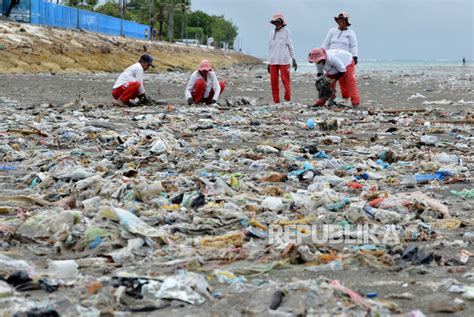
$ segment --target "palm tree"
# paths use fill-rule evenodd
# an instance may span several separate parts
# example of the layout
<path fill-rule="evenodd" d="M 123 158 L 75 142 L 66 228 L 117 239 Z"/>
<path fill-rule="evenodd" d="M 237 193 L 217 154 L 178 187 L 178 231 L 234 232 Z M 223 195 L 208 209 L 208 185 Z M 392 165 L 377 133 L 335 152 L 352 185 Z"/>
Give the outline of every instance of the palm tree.
<path fill-rule="evenodd" d="M 185 34 L 185 30 L 187 31 L 187 11 L 190 9 L 191 5 L 191 0 L 180 0 L 180 2 L 179 4 L 181 8 L 182 12 L 182 23 L 181 38 L 184 39 L 186 34 L 186 39 L 187 37 L 187 32 Z M 186 24 L 185 22 L 186 19 Z"/>

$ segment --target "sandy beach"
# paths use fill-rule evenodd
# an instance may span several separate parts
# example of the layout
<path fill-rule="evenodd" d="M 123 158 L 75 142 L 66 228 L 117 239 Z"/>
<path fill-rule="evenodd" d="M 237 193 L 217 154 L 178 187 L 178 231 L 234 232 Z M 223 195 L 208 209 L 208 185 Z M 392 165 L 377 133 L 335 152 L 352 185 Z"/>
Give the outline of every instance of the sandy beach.
<path fill-rule="evenodd" d="M 71 287 L 62 287 L 50 294 L 40 290 L 16 293 L 13 302 L 20 306 L 27 302 L 50 300 L 50 306 L 65 316 L 78 315 L 78 306 L 92 308 L 106 314 L 144 305 L 137 299 L 128 298 L 117 304 L 113 276 L 147 276 L 162 280 L 182 267 L 206 277 L 214 294 L 202 305 L 191 305 L 175 300 L 150 313 L 134 313 L 143 316 L 181 315 L 186 316 L 367 316 L 367 308 L 382 315 L 404 315 L 415 310 L 442 316 L 444 311 L 432 307 L 438 303 L 456 312 L 456 316 L 471 316 L 474 312 L 472 301 L 448 290 L 454 285 L 473 285 L 473 259 L 460 263 L 460 251 L 474 253 L 470 238 L 473 232 L 473 200 L 452 195 L 451 190 L 472 189 L 473 154 L 474 69 L 470 67 L 442 68 L 421 68 L 414 71 L 361 71 L 357 73 L 362 104 L 358 109 L 312 109 L 306 106 L 315 100 L 314 73 L 292 73 L 293 102 L 271 106 L 269 77 L 264 67 L 257 65 L 216 69 L 219 79 L 228 82 L 219 107 L 187 106 L 184 99 L 184 88 L 189 76 L 188 72 L 165 72 L 146 74 L 145 83 L 148 94 L 156 100 L 165 99 L 171 107 L 161 105 L 133 108 L 113 107 L 110 92 L 117 73 L 0 75 L 0 131 L 29 127 L 16 124 L 27 122 L 48 136 L 7 132 L 2 135 L 2 163 L 16 168 L 10 172 L 1 172 L 0 196 L 35 195 L 53 204 L 73 196 L 80 219 L 64 233 L 80 244 L 87 226 L 93 225 L 110 231 L 114 238 L 103 238 L 96 248 L 81 248 L 50 232 L 34 237 L 35 225 L 25 232 L 15 202 L 0 219 L 1 253 L 30 263 L 38 274 L 46 273 L 48 260 L 104 258 L 110 264 L 86 265 L 80 268 L 81 278 Z M 375 186 L 389 197 L 421 191 L 446 206 L 458 225 L 446 228 L 442 214 L 425 204 L 407 224 L 423 222 L 431 225 L 428 239 L 403 240 L 400 245 L 365 252 L 356 252 L 348 246 L 307 244 L 311 254 L 332 254 L 343 260 L 344 270 L 318 272 L 307 270 L 312 264 L 305 261 L 299 246 L 280 249 L 255 235 L 248 235 L 239 245 L 225 244 L 213 250 L 194 244 L 196 239 L 248 231 L 241 219 L 254 219 L 265 227 L 276 221 L 310 219 L 308 224 L 319 222 L 313 216 L 328 214 L 331 223 L 350 222 L 351 206 L 334 212 L 296 204 L 290 193 L 308 189 L 312 179 L 290 178 L 282 182 L 265 183 L 258 180 L 276 173 L 288 175 L 310 161 L 314 170 L 329 176 L 335 170 L 305 150 L 311 145 L 339 160 L 339 166 L 357 165 L 337 173 L 344 182 L 364 171 L 382 174 L 380 179 L 359 180 L 364 189 Z M 125 248 L 134 234 L 121 228 L 116 220 L 98 217 L 100 207 L 107 204 L 133 211 L 152 228 L 164 228 L 168 239 L 153 246 L 144 242 L 121 260 L 107 254 Z M 436 181 L 411 188 L 400 185 L 401 177 L 417 173 L 429 173 L 444 166 L 433 158 L 442 152 L 462 158 L 462 165 L 455 165 L 455 176 L 466 180 L 449 184 Z M 137 194 L 138 185 L 160 182 L 164 199 L 195 191 L 204 193 L 205 204 L 195 208 L 166 209 Z M 75 179 L 60 176 L 54 166 L 62 166 L 63 160 L 70 160 L 74 169 L 101 175 L 102 185 L 115 190 L 79 190 Z M 414 245 L 443 258 L 443 263 L 432 261 L 427 265 L 401 264 L 400 259 L 407 246 Z M 328 286 L 334 280 L 362 295 L 377 292 L 374 302 L 359 302 Z M 307 130 L 304 125 L 310 117 L 318 121 L 339 118 L 341 123 L 336 131 Z M 368 164 L 383 150 L 392 150 L 399 157 L 388 170 Z M 330 187 L 337 199 L 350 198 L 353 204 L 364 200 L 362 194 L 331 183 Z M 289 210 L 271 211 L 262 207 L 262 200 L 273 195 L 289 201 Z M 56 206 L 22 206 L 27 216 L 56 210 L 60 216 L 66 209 Z M 217 282 L 216 268 L 246 277 L 244 282 Z M 166 139 L 167 151 L 155 154 L 148 149 L 157 138 Z M 278 311 L 268 310 L 277 290 L 286 290 Z M 84 208 L 83 201 L 98 195 L 102 203 L 91 209 Z M 420 113 L 383 113 L 381 109 L 422 109 Z M 435 146 L 419 143 L 423 134 L 438 136 Z M 471 124 L 435 124 L 437 120 L 471 120 Z M 49 185 L 31 185 L 39 173 L 48 179 Z M 219 179 L 223 180 L 228 191 L 213 192 Z M 111 125 L 89 126 L 85 123 L 103 119 Z M 61 253 L 57 253 L 55 241 L 62 241 Z M 324 199 L 306 192 L 314 202 Z M 96 292 L 87 287 L 94 283 L 100 284 Z M 122 193 L 112 195 L 118 186 L 124 186 Z M 274 150 L 263 150 L 257 146 L 271 146 Z M 252 104 L 238 104 L 243 97 Z M 381 224 L 376 220 L 367 218 L 367 222 Z M 7 234 L 9 228 L 18 234 Z"/>
<path fill-rule="evenodd" d="M 370 70 L 358 71 L 358 78 L 363 107 L 387 107 L 410 108 L 418 106 L 432 106 L 444 108 L 461 107 L 470 107 L 474 98 L 473 80 L 474 67 L 427 67 L 423 68 L 391 71 Z M 58 74 L 54 75 L 48 74 L 1 75 L 1 94 L 14 100 L 30 103 L 47 103 L 58 104 L 65 103 L 81 94 L 89 102 L 109 104 L 112 99 L 108 92 L 119 74 L 107 73 L 100 73 L 83 75 L 79 74 Z M 232 96 L 243 96 L 256 98 L 259 104 L 271 104 L 270 82 L 268 74 L 264 68 L 257 65 L 217 69 L 218 79 L 226 81 L 228 85 L 222 99 Z M 182 72 L 147 73 L 147 91 L 155 99 L 165 99 L 174 104 L 184 104 L 184 89 L 190 73 Z M 292 101 L 301 105 L 313 104 L 317 96 L 314 84 L 315 74 L 308 72 L 303 73 L 299 71 L 292 74 Z M 415 98 L 417 92 L 427 98 Z M 39 79 L 42 85 L 37 85 Z M 24 85 L 18 85 L 19 81 Z"/>

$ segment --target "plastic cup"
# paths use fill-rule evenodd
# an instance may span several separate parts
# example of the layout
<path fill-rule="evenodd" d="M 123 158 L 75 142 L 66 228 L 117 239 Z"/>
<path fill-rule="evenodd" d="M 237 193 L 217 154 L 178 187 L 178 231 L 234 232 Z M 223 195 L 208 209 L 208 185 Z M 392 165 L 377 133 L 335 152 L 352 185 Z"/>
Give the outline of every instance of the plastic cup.
<path fill-rule="evenodd" d="M 78 273 L 78 264 L 73 260 L 64 260 L 60 261 L 51 261 L 49 264 L 48 270 L 49 274 L 50 277 L 56 279 L 74 279 L 77 277 Z"/>

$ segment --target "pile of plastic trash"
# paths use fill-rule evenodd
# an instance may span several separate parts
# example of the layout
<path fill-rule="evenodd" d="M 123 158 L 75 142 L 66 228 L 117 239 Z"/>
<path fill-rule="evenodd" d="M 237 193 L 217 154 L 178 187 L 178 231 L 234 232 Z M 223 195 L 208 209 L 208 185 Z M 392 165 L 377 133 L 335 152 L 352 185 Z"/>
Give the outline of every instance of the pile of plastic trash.
<path fill-rule="evenodd" d="M 386 279 L 393 279 L 393 273 L 410 274 L 411 270 L 451 269 L 465 282 L 427 278 L 437 291 L 457 295 L 448 302 L 409 312 L 413 317 L 424 313 L 461 311 L 474 296 L 472 261 L 473 190 L 472 183 L 474 132 L 472 125 L 460 123 L 472 116 L 467 110 L 451 113 L 435 109 L 414 111 L 311 109 L 292 104 L 281 106 L 262 105 L 247 97 L 235 97 L 216 107 L 153 106 L 113 110 L 81 100 L 58 106 L 45 104 L 33 107 L 16 104 L 1 108 L 0 139 L 0 311 L 2 315 L 29 316 L 97 316 L 119 312 L 147 312 L 170 309 L 174 312 L 190 312 L 197 304 L 218 312 L 223 306 L 238 313 L 260 315 L 274 309 L 297 316 L 326 315 L 365 316 L 369 313 L 384 315 L 407 312 L 402 303 L 413 298 L 406 289 L 390 292 L 375 283 L 368 285 L 380 291 L 368 291 L 343 275 L 384 274 Z"/>

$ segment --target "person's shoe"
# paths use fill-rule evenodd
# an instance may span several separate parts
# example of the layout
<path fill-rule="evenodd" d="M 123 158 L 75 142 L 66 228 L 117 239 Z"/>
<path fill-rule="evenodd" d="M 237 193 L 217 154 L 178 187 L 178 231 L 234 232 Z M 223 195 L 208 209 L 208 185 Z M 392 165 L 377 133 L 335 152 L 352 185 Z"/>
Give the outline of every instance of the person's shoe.
<path fill-rule="evenodd" d="M 318 99 L 315 104 L 317 106 L 321 107 L 325 105 L 326 104 L 326 100 L 322 99 Z"/>

